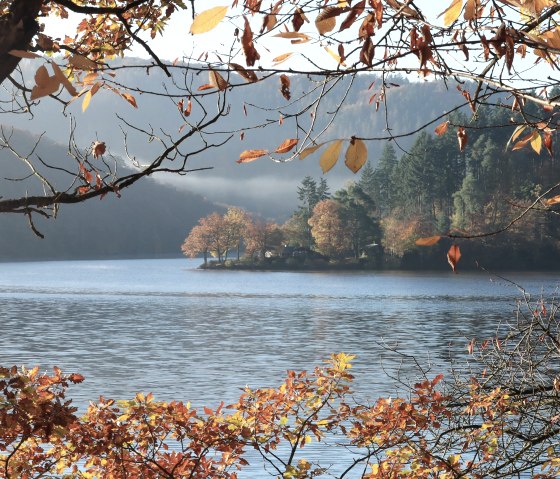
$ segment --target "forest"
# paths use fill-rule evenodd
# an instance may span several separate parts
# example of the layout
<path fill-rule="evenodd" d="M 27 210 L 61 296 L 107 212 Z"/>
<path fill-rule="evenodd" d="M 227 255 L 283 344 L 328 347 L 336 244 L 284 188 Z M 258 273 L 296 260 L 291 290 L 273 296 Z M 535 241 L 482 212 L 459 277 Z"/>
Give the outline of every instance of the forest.
<path fill-rule="evenodd" d="M 376 268 L 437 269 L 446 267 L 445 252 L 453 242 L 465 252 L 462 267 L 470 269 L 479 266 L 495 269 L 553 269 L 559 266 L 559 226 L 556 212 L 549 208 L 548 214 L 539 213 L 535 207 L 523 215 L 523 221 L 513 221 L 558 179 L 556 160 L 541 138 L 535 141 L 520 129 L 507 125 L 514 113 L 507 105 L 497 104 L 479 111 L 476 130 L 472 131 L 468 147 L 463 152 L 457 145 L 457 137 L 446 130 L 448 123 L 443 123 L 431 134 L 425 131 L 419 134 L 409 149 L 403 149 L 393 142 L 387 142 L 378 158 L 370 158 L 356 180 L 331 193 L 326 175 L 317 180 L 309 176 L 304 178 L 297 190 L 299 205 L 286 222 L 280 225 L 272 221 L 253 220 L 246 211 L 231 224 L 232 212 L 222 217 L 217 214 L 203 219 L 182 247 L 186 255 L 211 254 L 221 263 L 228 260 L 228 250 L 245 251 L 245 263 L 260 259 L 271 264 L 275 256 L 281 256 L 285 245 L 312 249 L 338 263 Z M 437 235 L 455 236 L 430 247 L 418 246 L 416 240 Z M 211 222 L 215 237 L 206 235 L 206 244 L 200 240 L 202 232 Z M 467 121 L 464 114 L 458 113 L 448 121 L 458 124 Z M 490 124 L 502 124 L 503 128 L 486 128 Z M 552 206 L 541 200 L 541 206 Z"/>

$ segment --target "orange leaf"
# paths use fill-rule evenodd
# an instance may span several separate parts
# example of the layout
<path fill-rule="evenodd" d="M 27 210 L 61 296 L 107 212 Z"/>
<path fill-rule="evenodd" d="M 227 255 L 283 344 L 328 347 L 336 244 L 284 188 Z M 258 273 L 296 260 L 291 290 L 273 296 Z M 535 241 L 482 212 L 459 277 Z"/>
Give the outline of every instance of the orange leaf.
<path fill-rule="evenodd" d="M 275 152 L 278 153 L 286 153 L 293 149 L 297 144 L 299 140 L 297 139 L 286 139 L 281 145 L 276 148 Z"/>
<path fill-rule="evenodd" d="M 468 136 L 464 128 L 463 127 L 459 127 L 457 131 L 457 135 L 459 146 L 461 153 L 465 148 L 468 140 Z"/>
<path fill-rule="evenodd" d="M 441 136 L 445 134 L 448 129 L 449 123 L 450 123 L 449 120 L 440 124 L 436 127 L 434 131 L 435 131 L 436 135 Z"/>
<path fill-rule="evenodd" d="M 549 198 L 544 201 L 545 205 L 550 206 L 560 203 L 560 195 L 558 195 L 551 198 Z"/>
<path fill-rule="evenodd" d="M 301 152 L 298 159 L 303 160 L 308 156 L 313 153 L 321 147 L 322 147 L 324 143 L 321 143 L 316 145 L 308 147 L 301 151 Z"/>
<path fill-rule="evenodd" d="M 415 242 L 416 245 L 423 246 L 430 246 L 434 245 L 440 241 L 441 237 L 442 236 L 432 236 L 430 237 L 426 237 L 417 239 Z"/>
<path fill-rule="evenodd" d="M 272 61 L 277 65 L 285 61 L 294 54 L 291 52 L 289 53 L 285 53 L 274 58 Z"/>
<path fill-rule="evenodd" d="M 138 108 L 137 105 L 135 98 L 133 95 L 126 93 L 122 93 L 122 97 L 135 108 Z"/>
<path fill-rule="evenodd" d="M 268 154 L 268 150 L 264 150 L 260 149 L 261 150 L 246 150 L 241 153 L 239 158 L 236 163 L 245 163 L 254 161 L 261 157 L 266 155 Z"/>
<path fill-rule="evenodd" d="M 452 245 L 449 250 L 447 254 L 447 258 L 448 262 L 452 268 L 453 272 L 456 272 L 456 268 L 457 264 L 461 257 L 461 254 L 460 249 L 458 245 Z"/>

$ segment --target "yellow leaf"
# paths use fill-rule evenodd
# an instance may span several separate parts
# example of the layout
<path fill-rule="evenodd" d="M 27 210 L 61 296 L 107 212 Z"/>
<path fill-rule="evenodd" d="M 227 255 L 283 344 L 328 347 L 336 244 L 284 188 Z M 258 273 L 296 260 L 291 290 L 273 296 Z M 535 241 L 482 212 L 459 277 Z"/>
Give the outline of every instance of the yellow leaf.
<path fill-rule="evenodd" d="M 321 156 L 319 162 L 322 169 L 323 173 L 327 173 L 336 163 L 339 157 L 343 142 L 343 140 L 334 140 L 325 150 Z"/>
<path fill-rule="evenodd" d="M 530 142 L 530 144 L 532 148 L 537 154 L 541 154 L 542 142 L 542 138 L 540 134 L 536 131 L 535 131 L 533 135 L 533 137 Z"/>
<path fill-rule="evenodd" d="M 287 31 L 289 32 L 282 32 L 274 35 L 274 37 L 278 37 L 282 38 L 293 39 L 299 40 L 299 43 L 303 43 L 308 41 L 312 38 L 303 33 L 295 32 Z"/>
<path fill-rule="evenodd" d="M 367 148 L 365 144 L 362 140 L 358 139 L 352 139 L 348 148 L 345 155 L 345 163 L 348 168 L 354 173 L 356 173 L 360 170 L 367 160 L 368 153 Z"/>
<path fill-rule="evenodd" d="M 222 21 L 226 14 L 228 10 L 228 6 L 217 6 L 204 11 L 197 15 L 194 20 L 192 24 L 190 29 L 190 33 L 195 34 L 199 34 L 207 32 L 214 28 Z"/>
<path fill-rule="evenodd" d="M 327 52 L 339 65 L 346 66 L 346 64 L 345 63 L 340 60 L 342 60 L 340 56 L 329 48 L 330 47 L 324 47 Z"/>
<path fill-rule="evenodd" d="M 87 91 L 82 102 L 82 110 L 84 113 L 87 109 L 90 103 L 92 96 L 91 90 L 90 90 L 88 91 Z"/>
<path fill-rule="evenodd" d="M 439 16 L 438 14 L 438 18 L 443 15 L 444 17 L 444 26 L 450 26 L 458 18 L 462 9 L 462 0 L 452 0 L 451 5 L 443 12 Z"/>
<path fill-rule="evenodd" d="M 436 244 L 441 238 L 441 236 L 431 236 L 433 237 L 428 237 L 420 238 L 415 241 L 415 244 L 421 246 L 431 246 Z"/>
<path fill-rule="evenodd" d="M 324 143 L 321 143 L 316 145 L 308 147 L 301 151 L 300 155 L 299 153 L 299 158 L 300 160 L 304 160 L 305 158 L 313 153 L 321 147 L 322 147 Z"/>

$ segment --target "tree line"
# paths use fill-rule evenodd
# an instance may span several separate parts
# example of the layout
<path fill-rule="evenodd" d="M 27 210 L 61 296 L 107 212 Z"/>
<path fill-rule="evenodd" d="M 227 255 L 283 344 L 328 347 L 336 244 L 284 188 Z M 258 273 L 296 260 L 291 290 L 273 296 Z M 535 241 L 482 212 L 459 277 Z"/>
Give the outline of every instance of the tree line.
<path fill-rule="evenodd" d="M 419 247 L 415 243 L 418 238 L 436 235 L 463 237 L 461 244 L 472 260 L 484 260 L 491 267 L 543 268 L 552 266 L 559 250 L 559 228 L 552 200 L 540 198 L 550 185 L 558 181 L 555 157 L 539 141 L 508 125 L 512 111 L 499 104 L 479 111 L 480 131 L 471 133 L 470 148 L 458 150 L 456 137 L 440 125 L 434 134 L 421 132 L 409 150 L 398 150 L 398 142 L 387 142 L 375 166 L 371 157 L 362 170 L 359 178 L 332 194 L 325 178 L 305 177 L 297 189 L 299 205 L 284 224 L 254 218 L 240 208 L 231 208 L 223 217 L 216 213 L 200 220 L 183 245 L 183 252 L 189 256 L 204 255 L 205 263 L 210 253 L 222 262 L 228 259 L 228 252 L 244 250 L 247 258 L 253 259 L 278 254 L 285 244 L 317 251 L 332 259 L 354 258 L 394 267 L 445 266 L 441 251 L 449 247 L 450 239 L 430 249 Z M 530 206 L 536 211 L 540 205 L 550 211 L 548 216 L 533 210 L 520 222 L 513 221 Z M 458 124 L 466 120 L 459 112 L 449 120 Z M 503 124 L 501 128 L 487 128 L 483 125 Z M 505 228 L 509 231 L 502 235 L 494 235 Z"/>

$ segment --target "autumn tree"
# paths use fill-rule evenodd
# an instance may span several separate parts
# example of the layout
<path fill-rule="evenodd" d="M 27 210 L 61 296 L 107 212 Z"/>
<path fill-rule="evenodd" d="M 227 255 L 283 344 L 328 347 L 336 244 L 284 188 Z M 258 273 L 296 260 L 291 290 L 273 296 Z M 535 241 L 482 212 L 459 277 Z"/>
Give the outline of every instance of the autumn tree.
<path fill-rule="evenodd" d="M 225 232 L 227 236 L 226 242 L 228 245 L 225 255 L 226 260 L 229 249 L 236 249 L 237 253 L 237 260 L 240 260 L 240 252 L 242 245 L 243 239 L 246 235 L 246 231 L 251 221 L 249 214 L 241 208 L 235 207 L 229 207 L 223 218 L 226 230 Z"/>
<path fill-rule="evenodd" d="M 342 205 L 336 201 L 331 199 L 327 199 L 317 203 L 309 220 L 313 237 L 316 245 L 320 252 L 331 257 L 338 257 L 348 253 L 351 249 L 352 244 L 350 236 L 345 228 Z"/>
<path fill-rule="evenodd" d="M 207 254 L 210 253 L 217 258 L 220 263 L 225 261 L 227 252 L 232 246 L 232 236 L 223 215 L 215 212 L 205 217 L 200 219 L 199 224 L 194 227 L 189 234 L 181 247 L 184 254 L 191 257 L 196 257 L 199 253 L 204 255 L 205 265 L 207 262 Z"/>
<path fill-rule="evenodd" d="M 247 223 L 247 227 L 244 235 L 244 239 L 246 246 L 245 253 L 248 258 L 258 257 L 259 258 L 266 258 L 266 251 L 276 251 L 281 247 L 284 236 L 283 230 L 276 222 L 256 218 Z"/>

